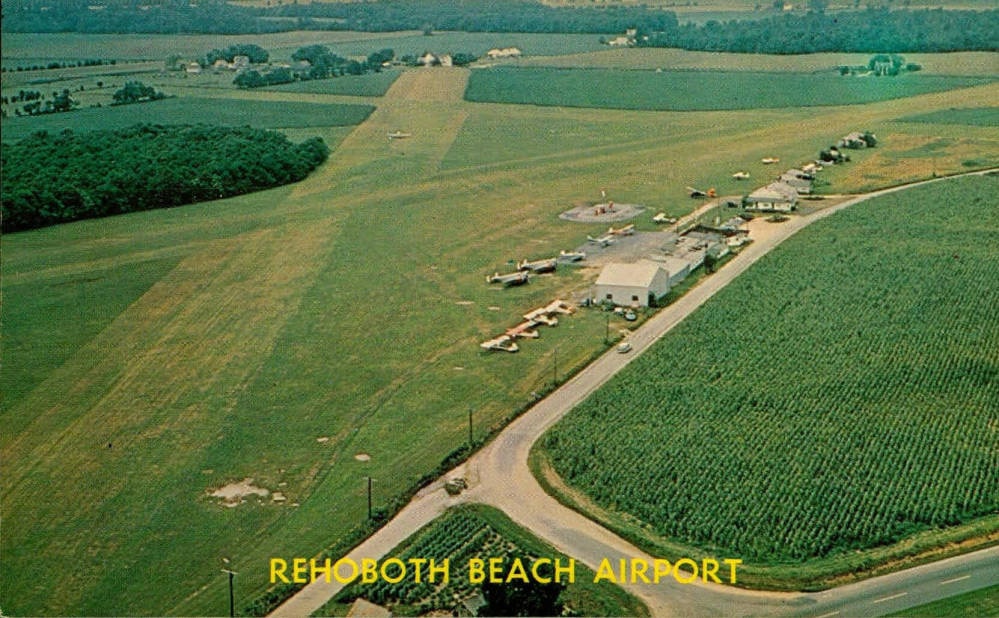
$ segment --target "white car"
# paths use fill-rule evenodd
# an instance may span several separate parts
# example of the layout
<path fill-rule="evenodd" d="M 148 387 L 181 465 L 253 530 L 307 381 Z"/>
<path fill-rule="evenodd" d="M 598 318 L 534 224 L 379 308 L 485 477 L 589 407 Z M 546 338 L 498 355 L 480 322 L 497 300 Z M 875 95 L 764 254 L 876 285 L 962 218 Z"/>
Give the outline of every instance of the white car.
<path fill-rule="evenodd" d="M 632 350 L 632 346 L 630 342 L 622 342 L 616 348 L 618 353 L 627 353 Z"/>

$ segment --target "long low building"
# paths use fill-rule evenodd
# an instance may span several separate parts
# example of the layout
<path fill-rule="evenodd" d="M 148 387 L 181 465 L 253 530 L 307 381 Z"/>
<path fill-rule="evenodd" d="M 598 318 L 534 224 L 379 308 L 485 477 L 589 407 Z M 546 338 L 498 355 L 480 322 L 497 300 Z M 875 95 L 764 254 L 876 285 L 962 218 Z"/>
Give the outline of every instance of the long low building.
<path fill-rule="evenodd" d="M 798 193 L 796 189 L 782 182 L 775 182 L 754 191 L 744 198 L 744 205 L 747 210 L 790 212 L 796 208 Z"/>
<path fill-rule="evenodd" d="M 612 263 L 605 266 L 595 283 L 595 297 L 598 302 L 609 302 L 617 306 L 646 307 L 660 299 L 667 294 L 670 288 L 670 273 L 659 264 L 648 260 L 644 260 L 632 264 Z"/>

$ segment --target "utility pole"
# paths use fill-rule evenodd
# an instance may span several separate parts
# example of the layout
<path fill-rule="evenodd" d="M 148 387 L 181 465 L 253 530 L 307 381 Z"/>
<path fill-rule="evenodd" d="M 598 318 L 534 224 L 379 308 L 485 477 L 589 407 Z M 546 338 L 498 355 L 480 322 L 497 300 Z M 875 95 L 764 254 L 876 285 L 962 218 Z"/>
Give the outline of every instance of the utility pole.
<path fill-rule="evenodd" d="M 221 571 L 228 574 L 229 592 L 229 606 L 230 610 L 229 612 L 230 618 L 235 618 L 234 597 L 234 576 L 236 572 L 228 568 L 221 569 Z M 222 559 L 228 564 L 228 559 Z"/>

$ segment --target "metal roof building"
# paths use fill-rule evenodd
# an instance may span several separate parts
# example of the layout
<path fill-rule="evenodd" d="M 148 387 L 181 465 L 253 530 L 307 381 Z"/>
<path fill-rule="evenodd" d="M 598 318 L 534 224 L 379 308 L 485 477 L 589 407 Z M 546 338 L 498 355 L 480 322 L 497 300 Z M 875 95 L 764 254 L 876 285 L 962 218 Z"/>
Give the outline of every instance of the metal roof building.
<path fill-rule="evenodd" d="M 605 266 L 595 283 L 595 297 L 597 301 L 607 301 L 619 306 L 645 307 L 666 295 L 670 286 L 670 273 L 658 263 L 647 261 L 641 261 L 633 264 L 612 263 Z"/>

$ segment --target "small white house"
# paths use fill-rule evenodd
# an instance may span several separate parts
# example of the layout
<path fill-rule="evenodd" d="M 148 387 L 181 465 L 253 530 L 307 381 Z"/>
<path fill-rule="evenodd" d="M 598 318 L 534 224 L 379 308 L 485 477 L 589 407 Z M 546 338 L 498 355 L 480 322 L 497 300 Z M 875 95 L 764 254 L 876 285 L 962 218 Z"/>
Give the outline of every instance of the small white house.
<path fill-rule="evenodd" d="M 670 288 L 670 274 L 663 266 L 655 262 L 646 260 L 629 264 L 619 263 L 611 263 L 604 267 L 595 284 L 595 297 L 598 302 L 606 301 L 618 306 L 645 307 L 666 295 Z"/>
<path fill-rule="evenodd" d="M 507 48 L 495 48 L 488 51 L 486 55 L 491 59 L 518 57 L 522 56 L 522 52 L 519 48 L 513 47 Z"/>
<path fill-rule="evenodd" d="M 796 207 L 798 193 L 796 189 L 782 182 L 775 182 L 750 193 L 744 200 L 745 208 L 749 210 L 787 212 L 793 211 Z"/>

